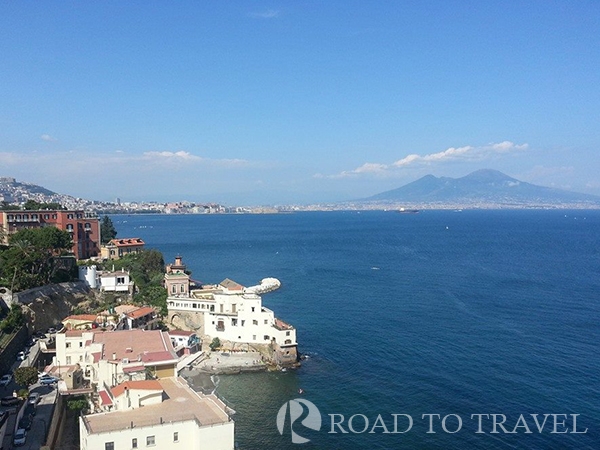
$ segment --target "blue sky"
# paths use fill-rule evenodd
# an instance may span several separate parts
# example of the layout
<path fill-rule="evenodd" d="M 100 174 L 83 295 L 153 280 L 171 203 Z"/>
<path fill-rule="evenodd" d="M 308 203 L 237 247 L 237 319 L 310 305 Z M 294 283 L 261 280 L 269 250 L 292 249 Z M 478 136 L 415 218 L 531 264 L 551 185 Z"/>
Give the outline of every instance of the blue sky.
<path fill-rule="evenodd" d="M 184 200 L 233 204 L 311 203 L 354 199 L 396 188 L 427 174 L 458 177 L 480 168 L 495 168 L 523 181 L 600 195 L 600 2 L 595 0 L 559 1 L 230 1 L 0 2 L 0 176 L 12 176 L 59 192 L 99 200 Z"/>

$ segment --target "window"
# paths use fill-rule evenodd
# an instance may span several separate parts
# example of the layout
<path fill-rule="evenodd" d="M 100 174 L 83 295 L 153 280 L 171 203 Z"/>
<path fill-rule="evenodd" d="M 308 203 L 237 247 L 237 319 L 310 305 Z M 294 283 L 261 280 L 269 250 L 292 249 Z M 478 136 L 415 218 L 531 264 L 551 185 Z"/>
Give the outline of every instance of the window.
<path fill-rule="evenodd" d="M 256 341 L 256 335 L 253 335 L 252 338 L 253 341 Z"/>
<path fill-rule="evenodd" d="M 268 324 L 268 320 L 266 318 L 264 321 L 265 326 L 266 325 Z"/>
<path fill-rule="evenodd" d="M 179 442 L 178 436 L 178 432 L 174 432 L 173 435 L 173 442 Z"/>
<path fill-rule="evenodd" d="M 66 343 L 66 348 L 70 348 L 71 347 L 71 343 L 69 342 Z"/>
<path fill-rule="evenodd" d="M 69 365 L 71 364 L 71 358 L 70 356 L 66 356 L 66 364 Z"/>
<path fill-rule="evenodd" d="M 146 439 L 146 445 L 149 446 L 154 446 L 155 444 L 155 436 L 153 435 L 151 436 L 147 436 Z"/>
<path fill-rule="evenodd" d="M 79 347 L 82 348 L 83 346 L 83 342 L 80 341 L 79 343 Z"/>
<path fill-rule="evenodd" d="M 114 442 L 106 442 L 105 445 L 105 450 L 114 450 L 115 446 L 114 448 Z"/>
<path fill-rule="evenodd" d="M 258 325 L 258 321 L 257 320 L 253 320 L 253 325 Z"/>
<path fill-rule="evenodd" d="M 286 331 L 286 336 L 290 336 L 290 331 Z"/>
<path fill-rule="evenodd" d="M 67 219 L 71 219 L 71 221 L 74 217 L 73 214 L 68 214 L 67 217 Z"/>
<path fill-rule="evenodd" d="M 269 336 L 268 335 L 264 335 L 264 340 L 266 340 L 264 341 L 269 340 Z"/>
<path fill-rule="evenodd" d="M 174 284 L 172 287 L 172 293 L 175 294 L 176 292 L 176 287 Z"/>
<path fill-rule="evenodd" d="M 251 312 L 255 312 L 255 307 L 251 307 Z"/>
<path fill-rule="evenodd" d="M 180 290 L 181 293 L 184 293 L 185 292 L 185 288 L 183 284 L 182 283 Z"/>
<path fill-rule="evenodd" d="M 50 216 L 49 214 L 44 214 L 43 218 L 47 220 L 51 217 Z"/>
<path fill-rule="evenodd" d="M 137 438 L 132 438 L 132 442 L 131 446 L 133 450 L 134 449 L 138 448 L 138 445 Z"/>

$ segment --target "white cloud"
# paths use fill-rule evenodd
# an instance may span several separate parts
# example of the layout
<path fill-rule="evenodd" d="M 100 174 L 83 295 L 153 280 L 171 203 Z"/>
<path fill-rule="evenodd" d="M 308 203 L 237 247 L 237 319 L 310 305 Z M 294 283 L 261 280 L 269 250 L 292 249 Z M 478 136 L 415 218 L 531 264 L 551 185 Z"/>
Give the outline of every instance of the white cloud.
<path fill-rule="evenodd" d="M 57 139 L 48 134 L 43 134 L 39 137 L 44 141 L 49 142 L 57 142 Z"/>
<path fill-rule="evenodd" d="M 264 19 L 271 19 L 275 18 L 279 16 L 279 11 L 270 9 L 263 12 L 259 12 L 249 13 L 250 17 Z"/>
<path fill-rule="evenodd" d="M 168 160 L 175 161 L 179 161 L 183 160 L 188 161 L 201 161 L 202 158 L 185 151 L 179 151 L 175 152 L 167 151 L 151 151 L 149 152 L 145 152 L 143 155 L 150 158 L 155 158 L 163 161 Z"/>
<path fill-rule="evenodd" d="M 410 154 L 394 162 L 390 165 L 379 163 L 366 163 L 355 169 L 348 171 L 344 171 L 335 175 L 327 176 L 327 178 L 340 178 L 368 174 L 380 176 L 385 175 L 390 175 L 400 169 L 406 168 L 410 166 L 420 166 L 455 161 L 467 161 L 491 159 L 493 157 L 526 150 L 529 144 L 522 144 L 518 145 L 508 141 L 504 141 L 499 143 L 492 143 L 482 146 L 475 146 L 451 147 L 443 151 L 424 155 L 414 154 Z"/>

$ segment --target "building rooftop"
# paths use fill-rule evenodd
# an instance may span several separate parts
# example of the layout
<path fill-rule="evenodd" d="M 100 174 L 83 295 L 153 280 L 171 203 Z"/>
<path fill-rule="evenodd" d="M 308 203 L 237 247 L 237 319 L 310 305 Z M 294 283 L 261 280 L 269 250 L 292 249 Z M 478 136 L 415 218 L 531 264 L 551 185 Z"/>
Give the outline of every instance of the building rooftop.
<path fill-rule="evenodd" d="M 140 380 L 138 381 L 128 381 L 111 388 L 111 392 L 114 398 L 118 397 L 123 394 L 127 390 L 143 390 L 162 391 L 163 389 L 159 381 L 157 380 Z"/>
<path fill-rule="evenodd" d="M 221 286 L 229 290 L 243 290 L 244 286 L 228 278 L 224 279 L 221 283 L 220 281 L 220 286 Z"/>
<path fill-rule="evenodd" d="M 132 329 L 130 330 L 124 330 L 101 332 L 94 333 L 93 338 L 93 342 L 103 344 L 102 359 L 109 360 L 121 360 L 124 358 L 131 360 L 139 359 L 146 362 L 156 362 L 177 360 L 168 334 L 159 330 L 146 330 Z"/>
<path fill-rule="evenodd" d="M 133 427 L 135 428 L 152 426 L 167 422 L 180 422 L 194 420 L 201 426 L 207 426 L 226 423 L 232 420 L 227 413 L 228 409 L 215 395 L 206 395 L 197 393 L 190 388 L 182 378 L 167 378 L 157 380 L 164 392 L 164 399 L 162 403 L 145 406 L 141 408 L 88 415 L 83 417 L 83 422 L 89 434 L 113 432 Z"/>
<path fill-rule="evenodd" d="M 125 314 L 132 319 L 136 319 L 147 315 L 156 313 L 155 309 L 151 307 L 146 306 L 144 307 L 140 307 L 136 309 Z"/>
<path fill-rule="evenodd" d="M 138 246 L 143 245 L 145 244 L 143 240 L 139 238 L 128 238 L 126 239 L 113 239 L 106 245 L 113 245 L 117 247 L 121 247 Z"/>

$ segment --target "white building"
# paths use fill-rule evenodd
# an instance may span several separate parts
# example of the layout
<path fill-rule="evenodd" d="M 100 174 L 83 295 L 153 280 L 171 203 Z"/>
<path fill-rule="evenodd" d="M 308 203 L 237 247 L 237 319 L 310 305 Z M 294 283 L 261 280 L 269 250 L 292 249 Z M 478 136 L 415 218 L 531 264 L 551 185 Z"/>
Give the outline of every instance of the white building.
<path fill-rule="evenodd" d="M 84 391 L 91 392 L 90 401 L 92 413 L 79 418 L 80 438 L 80 450 L 112 450 L 154 447 L 158 449 L 181 448 L 208 448 L 214 450 L 234 450 L 234 423 L 229 415 L 233 412 L 214 395 L 206 395 L 194 392 L 183 379 L 176 376 L 176 365 L 179 359 L 176 355 L 169 334 L 156 330 L 128 330 L 102 331 L 96 330 L 69 330 L 56 335 L 56 356 L 54 364 L 60 375 L 70 376 L 74 368 L 83 373 L 84 383 L 91 387 Z M 59 389 L 66 384 L 66 389 L 77 389 L 78 386 L 60 381 Z"/>
<path fill-rule="evenodd" d="M 179 312 L 192 312 L 202 316 L 204 334 L 214 338 L 242 344 L 267 344 L 272 346 L 276 356 L 276 362 L 283 365 L 295 364 L 297 360 L 297 350 L 296 331 L 294 327 L 277 318 L 272 310 L 263 306 L 261 297 L 249 289 L 227 278 L 218 285 L 203 286 L 201 289 L 189 290 L 189 277 L 185 272 L 185 267 L 181 262 L 181 258 L 177 256 L 175 265 L 168 266 L 165 276 L 165 286 L 170 294 L 167 300 L 169 312 L 173 315 Z"/>
<path fill-rule="evenodd" d="M 90 288 L 108 292 L 120 292 L 129 293 L 133 292 L 133 281 L 131 280 L 129 272 L 124 270 L 116 271 L 99 271 L 95 265 L 91 266 L 80 266 L 78 270 L 79 272 L 79 280 L 84 281 Z"/>
<path fill-rule="evenodd" d="M 168 449 L 175 448 L 189 449 L 234 450 L 234 423 L 229 414 L 230 410 L 215 396 L 199 394 L 190 389 L 185 380 L 178 378 L 166 378 L 160 380 L 133 382 L 112 388 L 110 400 L 114 407 L 114 411 L 82 416 L 79 420 L 81 450 L 112 450 L 146 448 Z"/>

